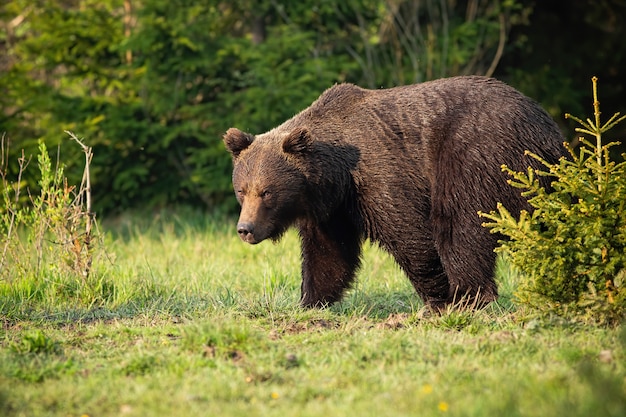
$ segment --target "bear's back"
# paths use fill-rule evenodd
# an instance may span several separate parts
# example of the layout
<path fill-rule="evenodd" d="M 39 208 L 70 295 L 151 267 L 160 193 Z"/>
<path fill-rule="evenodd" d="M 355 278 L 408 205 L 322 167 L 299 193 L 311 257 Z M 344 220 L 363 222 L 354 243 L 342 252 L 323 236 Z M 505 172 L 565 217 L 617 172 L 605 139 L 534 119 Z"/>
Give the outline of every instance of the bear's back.
<path fill-rule="evenodd" d="M 354 145 L 361 149 L 363 158 L 384 158 L 386 153 L 392 153 L 394 159 L 410 158 L 415 162 L 429 162 L 440 157 L 441 152 L 460 158 L 496 159 L 497 169 L 504 163 L 515 163 L 509 155 L 515 155 L 516 161 L 525 150 L 548 155 L 553 160 L 564 154 L 562 134 L 554 121 L 537 103 L 506 84 L 491 78 L 476 76 L 462 76 L 430 81 L 419 84 L 374 90 L 365 89 L 349 84 L 338 84 L 328 89 L 307 109 L 286 123 L 287 131 L 296 126 L 304 126 L 311 130 L 313 137 L 317 140 Z"/>

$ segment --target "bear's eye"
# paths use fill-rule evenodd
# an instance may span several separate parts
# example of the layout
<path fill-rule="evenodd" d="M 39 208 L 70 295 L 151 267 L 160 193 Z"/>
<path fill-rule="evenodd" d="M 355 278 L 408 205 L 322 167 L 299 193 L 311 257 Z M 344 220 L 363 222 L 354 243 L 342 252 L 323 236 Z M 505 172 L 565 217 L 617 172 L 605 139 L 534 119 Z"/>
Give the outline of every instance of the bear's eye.
<path fill-rule="evenodd" d="M 265 190 L 260 193 L 260 197 L 266 199 L 264 198 L 269 198 L 271 196 L 271 192 L 267 190 Z"/>

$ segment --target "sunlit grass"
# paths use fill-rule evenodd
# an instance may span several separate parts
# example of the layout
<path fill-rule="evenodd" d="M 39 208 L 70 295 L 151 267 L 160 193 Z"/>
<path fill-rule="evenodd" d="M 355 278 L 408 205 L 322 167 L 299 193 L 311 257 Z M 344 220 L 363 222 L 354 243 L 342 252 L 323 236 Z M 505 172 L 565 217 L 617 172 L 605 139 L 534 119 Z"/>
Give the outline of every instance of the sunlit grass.
<path fill-rule="evenodd" d="M 390 258 L 373 245 L 365 245 L 363 267 L 356 283 L 342 302 L 326 310 L 303 310 L 298 307 L 300 280 L 299 243 L 292 231 L 278 244 L 245 245 L 235 236 L 234 221 L 183 211 L 145 216 L 129 216 L 105 223 L 107 256 L 101 257 L 90 282 L 74 281 L 61 276 L 0 283 L 0 312 L 3 324 L 0 340 L 0 415 L 58 416 L 179 415 L 283 416 L 356 415 L 485 416 L 626 415 L 624 332 L 619 329 L 573 327 L 560 321 L 534 318 L 515 306 L 512 295 L 519 277 L 502 260 L 496 268 L 502 296 L 500 302 L 480 312 L 453 310 L 440 316 L 428 316 L 407 279 Z"/>

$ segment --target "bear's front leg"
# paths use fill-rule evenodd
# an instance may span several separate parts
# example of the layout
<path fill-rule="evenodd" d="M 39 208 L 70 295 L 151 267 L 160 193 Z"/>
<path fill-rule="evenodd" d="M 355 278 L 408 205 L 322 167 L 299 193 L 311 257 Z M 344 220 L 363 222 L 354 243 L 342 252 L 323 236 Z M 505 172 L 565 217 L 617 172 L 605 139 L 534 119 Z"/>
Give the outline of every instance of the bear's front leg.
<path fill-rule="evenodd" d="M 354 280 L 356 271 L 359 267 L 362 241 L 361 235 L 348 219 L 336 218 L 326 223 L 320 224 L 310 221 L 304 221 L 299 225 L 299 229 L 302 247 L 302 284 L 301 303 L 303 307 L 325 307 L 341 299 L 344 292 Z"/>

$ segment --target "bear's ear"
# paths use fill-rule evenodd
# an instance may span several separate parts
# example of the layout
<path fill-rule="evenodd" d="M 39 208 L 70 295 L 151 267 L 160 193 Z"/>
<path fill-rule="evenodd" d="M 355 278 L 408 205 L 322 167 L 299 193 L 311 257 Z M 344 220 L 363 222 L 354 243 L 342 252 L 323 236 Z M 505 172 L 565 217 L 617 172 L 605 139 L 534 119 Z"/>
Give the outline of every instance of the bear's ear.
<path fill-rule="evenodd" d="M 254 140 L 254 136 L 248 133 L 243 132 L 236 128 L 230 128 L 223 137 L 224 142 L 226 147 L 229 151 L 232 154 L 233 158 L 237 158 L 241 152 L 247 148 Z"/>
<path fill-rule="evenodd" d="M 285 153 L 292 154 L 304 154 L 310 152 L 312 149 L 313 144 L 313 140 L 308 129 L 302 127 L 300 128 L 296 128 L 285 137 L 282 144 L 282 148 Z"/>

